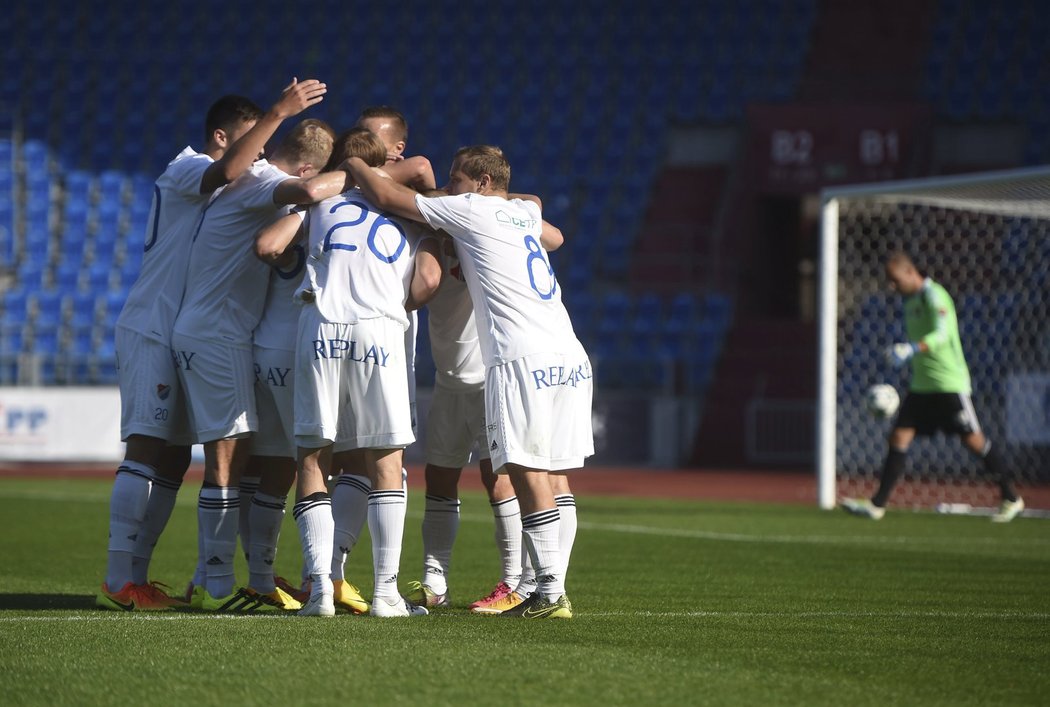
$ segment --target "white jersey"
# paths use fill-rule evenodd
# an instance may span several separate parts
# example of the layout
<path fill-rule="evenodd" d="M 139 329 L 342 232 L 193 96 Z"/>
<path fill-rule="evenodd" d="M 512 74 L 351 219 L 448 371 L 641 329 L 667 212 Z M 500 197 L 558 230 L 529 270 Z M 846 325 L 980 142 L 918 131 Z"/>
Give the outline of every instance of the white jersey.
<path fill-rule="evenodd" d="M 202 175 L 213 162 L 211 157 L 187 147 L 171 161 L 155 183 L 152 204 L 144 240 L 144 250 L 140 272 L 128 295 L 116 325 L 134 331 L 165 345 L 169 345 L 171 332 L 182 299 L 194 230 L 199 221 L 202 209 L 213 195 L 200 192 Z"/>
<path fill-rule="evenodd" d="M 283 351 L 295 351 L 299 315 L 302 307 L 293 297 L 303 281 L 305 269 L 305 246 L 296 243 L 292 248 L 296 259 L 285 269 L 273 266 L 270 270 L 269 281 L 263 313 L 253 335 L 254 346 Z"/>
<path fill-rule="evenodd" d="M 488 368 L 537 353 L 565 353 L 582 350 L 561 299 L 561 292 L 545 251 L 540 244 L 541 216 L 539 207 L 531 202 L 468 193 L 460 195 L 431 198 L 416 196 L 417 207 L 431 227 L 444 230 L 455 239 L 465 279 L 473 303 L 483 360 Z"/>
<path fill-rule="evenodd" d="M 432 299 L 427 303 L 430 345 L 436 368 L 436 381 L 439 385 L 456 390 L 479 390 L 483 387 L 485 378 L 485 366 L 482 358 L 473 305 L 462 271 L 462 267 L 450 242 L 446 240 L 441 259 L 443 274 L 440 286 Z"/>
<path fill-rule="evenodd" d="M 175 332 L 201 340 L 221 342 L 231 346 L 251 347 L 253 334 L 263 311 L 270 267 L 254 256 L 254 237 L 256 232 L 273 221 L 284 209 L 273 202 L 276 186 L 291 177 L 262 159 L 255 163 L 249 171 L 229 184 L 204 210 L 192 247 L 184 297 L 174 328 Z"/>
<path fill-rule="evenodd" d="M 414 259 L 423 231 L 418 225 L 384 216 L 370 203 L 359 189 L 355 188 L 310 207 L 304 216 L 309 242 L 306 276 L 297 297 L 308 302 L 311 296 L 302 294 L 310 289 L 319 312 L 328 322 L 353 324 L 363 320 L 385 317 L 395 319 L 406 331 L 410 323 L 405 306 L 414 269 Z"/>

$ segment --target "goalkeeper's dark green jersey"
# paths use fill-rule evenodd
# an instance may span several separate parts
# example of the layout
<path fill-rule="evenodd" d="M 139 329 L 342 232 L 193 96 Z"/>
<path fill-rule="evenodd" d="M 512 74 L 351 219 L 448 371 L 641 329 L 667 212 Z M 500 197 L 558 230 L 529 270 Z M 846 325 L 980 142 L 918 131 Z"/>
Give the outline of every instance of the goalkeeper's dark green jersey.
<path fill-rule="evenodd" d="M 906 299 L 904 305 L 906 333 L 910 342 L 926 344 L 927 352 L 918 351 L 912 359 L 912 376 L 909 390 L 917 392 L 971 393 L 971 380 L 960 341 L 956 311 L 951 297 L 942 286 L 927 277 L 920 292 Z"/>

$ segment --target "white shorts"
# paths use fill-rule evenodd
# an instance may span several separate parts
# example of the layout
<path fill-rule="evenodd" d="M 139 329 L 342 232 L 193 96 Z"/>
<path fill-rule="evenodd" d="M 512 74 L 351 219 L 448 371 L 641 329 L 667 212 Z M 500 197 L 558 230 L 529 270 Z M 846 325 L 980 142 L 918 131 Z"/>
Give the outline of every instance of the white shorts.
<path fill-rule="evenodd" d="M 536 354 L 487 369 L 485 387 L 487 430 L 493 469 L 505 473 L 501 468 L 508 462 L 530 468 L 554 471 L 581 467 L 585 457 L 594 454 L 591 421 L 591 407 L 593 388 L 592 368 L 582 348 L 576 354 Z"/>
<path fill-rule="evenodd" d="M 115 333 L 115 343 L 121 406 L 121 439 L 125 441 L 132 435 L 143 435 L 164 440 L 175 445 L 191 445 L 195 440 L 191 430 L 184 396 L 170 347 L 129 329 L 118 327 Z"/>
<path fill-rule="evenodd" d="M 297 451 L 294 436 L 294 372 L 295 352 L 255 346 L 253 350 L 255 369 L 255 389 L 258 429 L 252 439 L 252 454 L 258 456 L 296 458 Z"/>
<path fill-rule="evenodd" d="M 405 366 L 404 329 L 396 320 L 385 318 L 366 320 L 353 325 L 332 323 L 324 320 L 312 304 L 303 307 L 299 325 L 299 347 L 296 354 L 295 389 L 295 435 L 298 446 L 313 448 L 337 442 L 334 450 L 404 448 L 414 441 Z"/>
<path fill-rule="evenodd" d="M 254 368 L 251 348 L 240 348 L 173 333 L 172 348 L 187 400 L 190 418 L 198 439 L 202 443 L 223 439 L 247 437 L 257 429 L 254 387 Z"/>
<path fill-rule="evenodd" d="M 418 311 L 408 312 L 409 326 L 405 333 L 406 369 L 407 375 L 409 399 L 413 434 L 417 434 L 417 423 L 416 404 L 417 398 L 416 369 L 416 344 L 418 328 Z"/>
<path fill-rule="evenodd" d="M 485 423 L 485 402 L 484 389 L 468 390 L 455 390 L 439 384 L 435 386 L 429 409 L 426 426 L 426 448 L 425 459 L 428 464 L 449 468 L 461 468 L 470 462 L 472 449 L 477 445 L 480 460 L 490 458 Z"/>

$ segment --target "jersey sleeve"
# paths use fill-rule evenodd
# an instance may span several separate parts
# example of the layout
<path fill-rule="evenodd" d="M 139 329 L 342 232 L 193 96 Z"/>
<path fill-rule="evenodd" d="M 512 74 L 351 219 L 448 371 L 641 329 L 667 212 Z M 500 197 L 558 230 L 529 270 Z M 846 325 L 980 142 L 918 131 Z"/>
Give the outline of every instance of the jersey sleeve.
<path fill-rule="evenodd" d="M 462 237 L 470 233 L 471 209 L 470 193 L 455 196 L 427 197 L 420 195 L 416 195 L 416 205 L 428 225 L 435 229 L 443 230 L 453 237 Z"/>
<path fill-rule="evenodd" d="M 212 158 L 204 154 L 197 154 L 173 161 L 166 170 L 166 175 L 170 188 L 178 194 L 193 198 L 201 196 L 200 186 L 204 173 L 213 162 Z"/>
<path fill-rule="evenodd" d="M 944 290 L 939 288 L 931 288 L 923 293 L 922 302 L 928 313 L 929 318 L 934 324 L 932 331 L 922 338 L 920 343 L 924 344 L 929 352 L 935 351 L 948 343 L 950 336 L 951 323 L 950 319 L 953 315 L 953 309 L 951 299 Z"/>
<path fill-rule="evenodd" d="M 249 208 L 272 208 L 277 206 L 275 199 L 275 192 L 278 186 L 286 181 L 296 179 L 276 169 L 275 171 L 264 175 L 258 184 L 254 186 L 252 192 L 246 196 L 245 205 Z"/>

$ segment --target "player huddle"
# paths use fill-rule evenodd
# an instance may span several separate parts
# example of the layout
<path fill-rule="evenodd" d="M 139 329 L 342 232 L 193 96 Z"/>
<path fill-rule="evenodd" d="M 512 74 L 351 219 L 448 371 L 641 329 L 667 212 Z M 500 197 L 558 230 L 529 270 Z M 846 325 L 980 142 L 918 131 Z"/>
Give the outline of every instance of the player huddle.
<path fill-rule="evenodd" d="M 327 88 L 320 81 L 293 81 L 267 113 L 246 99 L 227 95 L 207 113 L 205 151 L 182 150 L 157 181 L 141 271 L 116 325 L 125 455 L 112 488 L 107 576 L 96 598 L 100 608 L 155 611 L 186 606 L 204 611 L 332 616 L 339 611 L 386 617 L 426 615 L 429 608 L 451 606 L 447 575 L 459 519 L 458 478 L 476 444 L 494 516 L 503 572 L 492 593 L 471 605 L 473 611 L 535 618 L 572 618 L 564 581 L 576 527 L 575 505 L 566 474 L 592 453 L 590 363 L 573 330 L 546 252 L 561 246 L 561 231 L 543 220 L 539 198 L 509 193 L 510 166 L 498 147 L 474 146 L 456 152 L 446 187 L 439 191 L 428 160 L 403 157 L 408 125 L 393 108 L 366 109 L 352 129 L 338 135 L 322 121 L 304 120 L 294 127 L 265 161 L 262 150 L 282 122 L 321 101 Z M 423 577 L 402 593 L 398 580 L 406 507 L 403 450 L 415 440 L 415 311 L 426 304 L 430 311 L 430 343 L 438 373 L 428 420 Z M 147 577 L 150 556 L 172 510 L 193 441 L 205 446 L 204 480 L 198 502 L 198 565 L 184 600 L 171 597 Z M 273 565 L 288 492 L 295 486 L 294 514 L 303 551 L 303 581 L 294 585 L 274 575 Z M 344 575 L 344 565 L 367 520 L 372 543 L 374 590 L 370 603 Z M 233 575 L 238 535 L 249 564 L 248 583 L 240 586 Z"/>

